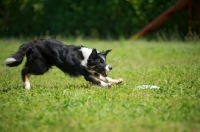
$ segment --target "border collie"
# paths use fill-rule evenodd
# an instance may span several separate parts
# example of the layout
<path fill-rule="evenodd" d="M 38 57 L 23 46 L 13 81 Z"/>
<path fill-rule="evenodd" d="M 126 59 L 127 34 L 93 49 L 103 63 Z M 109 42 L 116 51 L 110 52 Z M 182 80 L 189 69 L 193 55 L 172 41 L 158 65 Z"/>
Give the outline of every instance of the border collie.
<path fill-rule="evenodd" d="M 48 71 L 52 66 L 55 66 L 64 72 L 71 76 L 75 77 L 80 75 L 84 76 L 85 80 L 86 80 L 102 87 L 109 87 L 113 84 L 117 84 L 123 81 L 121 78 L 117 79 L 113 79 L 107 76 L 106 72 L 111 71 L 112 67 L 106 64 L 106 55 L 112 50 L 101 51 L 103 52 L 98 52 L 95 48 L 91 49 L 83 46 L 67 45 L 55 40 L 38 39 L 40 40 L 35 40 L 31 42 L 21 45 L 18 51 L 5 60 L 5 64 L 10 67 L 14 67 L 21 64 L 25 55 L 26 55 L 27 60 L 24 67 L 21 72 L 22 79 L 24 84 L 24 87 L 29 90 L 30 86 L 29 77 L 32 75 L 41 75 Z"/>

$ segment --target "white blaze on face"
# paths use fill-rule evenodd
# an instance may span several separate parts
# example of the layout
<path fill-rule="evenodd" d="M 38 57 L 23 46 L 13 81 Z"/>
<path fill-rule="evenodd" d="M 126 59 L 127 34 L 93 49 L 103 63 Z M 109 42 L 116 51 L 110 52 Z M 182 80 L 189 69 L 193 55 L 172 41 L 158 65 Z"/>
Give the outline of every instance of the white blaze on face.
<path fill-rule="evenodd" d="M 104 60 L 102 61 L 106 62 L 106 59 L 102 56 L 100 54 L 100 57 Z"/>
<path fill-rule="evenodd" d="M 79 50 L 82 52 L 84 58 L 81 62 L 82 65 L 86 67 L 87 67 L 87 62 L 91 53 L 92 53 L 92 49 L 86 48 L 87 47 L 83 47 Z"/>

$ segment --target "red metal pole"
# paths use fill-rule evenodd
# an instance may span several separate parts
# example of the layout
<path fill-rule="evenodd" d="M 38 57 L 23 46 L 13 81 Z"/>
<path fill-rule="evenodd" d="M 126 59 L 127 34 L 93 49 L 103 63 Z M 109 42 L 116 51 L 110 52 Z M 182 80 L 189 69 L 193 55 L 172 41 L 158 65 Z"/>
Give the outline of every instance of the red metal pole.
<path fill-rule="evenodd" d="M 141 30 L 131 37 L 131 39 L 136 39 L 141 36 L 147 35 L 151 33 L 160 27 L 168 20 L 173 17 L 173 15 L 184 8 L 188 6 L 188 1 L 190 0 L 178 0 L 175 4 L 170 7 L 164 12 L 159 16 L 156 18 L 151 22 L 141 29 Z"/>

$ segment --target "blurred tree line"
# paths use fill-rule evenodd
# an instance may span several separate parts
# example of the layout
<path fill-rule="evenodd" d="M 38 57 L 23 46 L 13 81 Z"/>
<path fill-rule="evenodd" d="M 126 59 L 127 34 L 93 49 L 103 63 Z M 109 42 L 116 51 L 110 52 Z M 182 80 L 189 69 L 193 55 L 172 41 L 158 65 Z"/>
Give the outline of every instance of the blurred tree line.
<path fill-rule="evenodd" d="M 83 1 L 77 0 L 0 0 L 0 37 L 32 37 L 37 36 L 39 37 L 47 35 L 54 36 L 60 35 L 65 37 L 70 36 L 76 37 L 79 36 L 87 37 L 108 38 L 118 38 L 121 36 L 127 38 L 134 34 L 175 3 L 178 0 L 170 0 L 166 1 L 162 0 L 87 0 Z M 160 29 L 156 32 L 160 32 L 162 31 L 169 35 L 175 32 L 180 35 L 184 37 L 188 32 L 188 9 L 186 8 L 177 14 Z M 197 9 L 194 9 L 194 13 L 193 17 L 196 17 L 194 23 L 194 31 L 197 30 Z M 193 4 L 195 4 L 198 0 L 194 0 Z"/>

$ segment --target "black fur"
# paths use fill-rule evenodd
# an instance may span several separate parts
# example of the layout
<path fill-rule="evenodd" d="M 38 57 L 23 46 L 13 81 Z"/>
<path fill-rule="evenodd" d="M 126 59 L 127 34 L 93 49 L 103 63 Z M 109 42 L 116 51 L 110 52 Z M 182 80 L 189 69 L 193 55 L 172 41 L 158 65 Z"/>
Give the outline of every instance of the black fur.
<path fill-rule="evenodd" d="M 92 51 L 87 61 L 87 66 L 82 65 L 81 62 L 85 59 L 81 50 L 84 46 L 66 45 L 60 42 L 54 40 L 50 40 L 40 39 L 22 45 L 17 52 L 10 57 L 15 59 L 17 60 L 11 63 L 7 63 L 5 62 L 7 66 L 14 67 L 12 66 L 17 66 L 22 63 L 24 57 L 26 54 L 27 60 L 23 69 L 21 73 L 23 82 L 25 82 L 27 77 L 28 79 L 30 75 L 41 75 L 48 71 L 52 66 L 56 66 L 57 67 L 65 73 L 69 74 L 71 76 L 75 77 L 81 75 L 83 75 L 86 80 L 91 82 L 97 85 L 100 85 L 100 81 L 93 76 L 103 75 L 105 77 L 107 76 L 106 73 L 105 67 L 107 66 L 106 62 L 103 58 L 107 59 L 106 58 L 107 54 L 112 50 L 108 50 L 103 52 L 97 52 L 96 49 L 92 49 Z M 111 69 L 113 68 L 109 67 L 111 71 Z"/>

